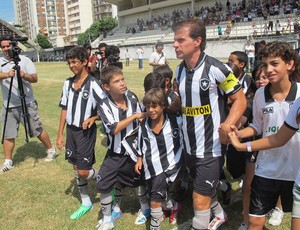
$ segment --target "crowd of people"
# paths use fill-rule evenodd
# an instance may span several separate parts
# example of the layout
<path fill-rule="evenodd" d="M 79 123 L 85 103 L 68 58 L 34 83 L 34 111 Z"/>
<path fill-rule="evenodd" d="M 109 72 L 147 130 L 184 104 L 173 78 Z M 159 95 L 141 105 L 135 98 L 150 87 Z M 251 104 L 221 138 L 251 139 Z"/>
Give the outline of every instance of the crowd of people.
<path fill-rule="evenodd" d="M 299 2 L 295 0 L 291 1 L 283 1 L 277 0 L 273 1 L 269 0 L 255 0 L 249 1 L 243 0 L 237 3 L 231 3 L 229 0 L 225 3 L 216 1 L 215 5 L 211 7 L 203 6 L 199 9 L 195 9 L 194 15 L 188 7 L 186 10 L 175 10 L 170 14 L 165 14 L 155 17 L 153 16 L 149 19 L 145 20 L 142 18 L 137 18 L 137 23 L 135 27 L 128 27 L 125 33 L 134 33 L 149 30 L 166 29 L 171 28 L 174 23 L 190 18 L 197 18 L 205 23 L 206 26 L 213 25 L 218 25 L 223 22 L 231 21 L 232 24 L 239 22 L 245 22 L 243 21 L 251 22 L 254 18 L 261 17 L 265 20 L 268 20 L 272 16 L 280 16 L 297 15 L 300 9 Z"/>
<path fill-rule="evenodd" d="M 142 101 L 127 87 L 119 56 L 120 52 L 118 47 L 100 43 L 96 55 L 92 54 L 90 45 L 82 47 L 77 46 L 68 51 L 66 57 L 67 63 L 74 76 L 65 80 L 59 104 L 61 109 L 56 147 L 61 150 L 65 150 L 65 158 L 72 165 L 82 204 L 69 218 L 78 220 L 93 208 L 88 189 L 88 181 L 96 179 L 96 191 L 100 193 L 101 217 L 97 225 L 98 230 L 112 230 L 123 216 L 122 209 L 123 192 L 126 187 L 135 188 L 140 207 L 137 213 L 135 224 L 144 224 L 150 219 L 149 229 L 154 230 L 160 229 L 161 222 L 168 217 L 170 224 L 176 224 L 183 207 L 186 192 L 190 186 L 193 205 L 184 208 L 194 210 L 190 229 L 216 229 L 230 220 L 222 206 L 230 204 L 231 185 L 224 172 L 224 163 L 233 178 L 244 177 L 243 190 L 243 223 L 236 227 L 240 229 L 263 229 L 268 213 L 273 212 L 269 224 L 279 225 L 277 213 L 292 212 L 292 230 L 300 229 L 299 156 L 299 107 L 300 85 L 299 81 L 300 67 L 299 55 L 288 43 L 277 41 L 261 45 L 255 56 L 249 55 L 254 50 L 249 43 L 244 51 L 234 51 L 229 55 L 227 64 L 205 54 L 206 40 L 206 32 L 205 25 L 201 20 L 189 18 L 175 22 L 172 26 L 174 33 L 173 47 L 177 58 L 182 60 L 175 71 L 175 76 L 172 84 L 173 72 L 168 65 L 168 60 L 163 50 L 164 44 L 158 41 L 154 51 L 149 58 L 149 65 L 153 67 L 153 71 L 146 75 L 144 81 L 144 95 Z M 0 77 L 3 97 L 2 122 L 7 124 L 3 144 L 5 160 L 0 172 L 6 173 L 13 169 L 12 153 L 20 122 L 25 123 L 22 118 L 26 115 L 31 129 L 30 136 L 37 136 L 45 146 L 47 153 L 46 161 L 52 161 L 57 155 L 56 149 L 52 146 L 48 135 L 37 118 L 37 104 L 33 95 L 31 84 L 37 82 L 37 73 L 30 59 L 20 55 L 20 70 L 14 67 L 15 60 L 11 56 L 11 37 L 5 36 L 0 41 L 4 57 L 0 59 Z M 95 159 L 96 123 L 100 119 L 107 138 L 107 152 L 98 172 L 94 167 Z M 21 97 L 25 97 L 28 110 L 25 115 L 20 102 Z M 219 203 L 217 193 L 219 189 L 223 195 L 223 201 Z M 25 96 L 20 91 L 20 79 L 25 89 Z M 143 62 L 139 62 L 139 69 L 143 69 Z M 139 52 L 143 55 L 143 48 Z"/>

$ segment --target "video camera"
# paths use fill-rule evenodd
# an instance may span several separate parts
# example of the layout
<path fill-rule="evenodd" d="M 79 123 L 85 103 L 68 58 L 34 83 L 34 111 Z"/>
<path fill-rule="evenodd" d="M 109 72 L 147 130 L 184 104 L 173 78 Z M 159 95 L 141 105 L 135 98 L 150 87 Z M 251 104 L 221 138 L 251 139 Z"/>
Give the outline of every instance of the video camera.
<path fill-rule="evenodd" d="M 97 55 L 101 55 L 105 52 L 101 51 L 96 51 L 95 54 Z"/>
<path fill-rule="evenodd" d="M 10 44 L 12 47 L 8 52 L 9 57 L 15 62 L 21 61 L 20 60 L 19 55 L 21 51 L 21 50 L 18 46 L 18 42 L 25 41 L 29 40 L 28 39 L 27 37 L 20 37 L 16 38 L 8 39 L 10 40 Z"/>
<path fill-rule="evenodd" d="M 109 45 L 111 46 L 107 46 L 105 52 L 105 56 L 107 60 L 107 64 L 110 65 L 114 65 L 122 69 L 123 69 L 123 65 L 121 61 L 120 63 L 120 50 L 117 46 L 113 45 Z"/>

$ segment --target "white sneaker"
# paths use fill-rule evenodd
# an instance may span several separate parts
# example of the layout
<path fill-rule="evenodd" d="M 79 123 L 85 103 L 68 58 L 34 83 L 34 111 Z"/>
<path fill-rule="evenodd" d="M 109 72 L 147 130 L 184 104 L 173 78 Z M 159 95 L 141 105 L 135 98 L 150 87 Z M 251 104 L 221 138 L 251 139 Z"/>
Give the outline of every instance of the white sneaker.
<path fill-rule="evenodd" d="M 284 214 L 284 212 L 277 207 L 271 211 L 270 219 L 269 219 L 268 223 L 271 225 L 275 226 L 279 226 L 281 224 Z"/>
<path fill-rule="evenodd" d="M 46 162 L 49 162 L 56 158 L 58 155 L 58 154 L 55 147 L 51 147 L 53 148 L 47 150 L 46 153 L 47 151 L 47 157 L 45 159 Z"/>
<path fill-rule="evenodd" d="M 244 223 L 242 223 L 238 229 L 239 230 L 248 230 L 248 226 Z"/>
<path fill-rule="evenodd" d="M 227 218 L 226 216 L 225 219 L 221 219 L 217 217 L 214 217 L 214 218 L 210 223 L 208 226 L 208 229 L 211 230 L 217 230 L 222 224 L 226 223 L 228 219 Z"/>
<path fill-rule="evenodd" d="M 110 222 L 103 223 L 102 219 L 100 219 L 96 227 L 97 228 L 99 229 L 97 230 L 112 230 L 114 227 L 114 223 L 112 221 Z"/>
<path fill-rule="evenodd" d="M 8 165 L 4 163 L 1 167 L 0 170 L 0 174 L 4 173 L 14 168 L 14 166 L 12 165 Z"/>

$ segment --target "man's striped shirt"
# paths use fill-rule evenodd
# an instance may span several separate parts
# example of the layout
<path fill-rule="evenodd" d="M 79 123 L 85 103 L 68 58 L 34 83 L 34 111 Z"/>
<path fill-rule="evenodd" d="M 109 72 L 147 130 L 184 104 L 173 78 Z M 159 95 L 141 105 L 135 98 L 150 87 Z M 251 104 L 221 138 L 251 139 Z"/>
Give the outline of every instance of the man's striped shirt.
<path fill-rule="evenodd" d="M 236 93 L 241 87 L 236 78 L 233 74 L 228 66 L 202 52 L 197 63 L 195 68 L 191 70 L 187 70 L 184 61 L 176 69 L 176 79 L 179 85 L 179 92 L 181 99 L 182 107 L 184 147 L 188 154 L 197 156 L 199 158 L 221 156 L 222 151 L 225 150 L 220 143 L 218 129 L 221 123 L 226 119 L 229 110 L 227 104 L 227 96 Z"/>

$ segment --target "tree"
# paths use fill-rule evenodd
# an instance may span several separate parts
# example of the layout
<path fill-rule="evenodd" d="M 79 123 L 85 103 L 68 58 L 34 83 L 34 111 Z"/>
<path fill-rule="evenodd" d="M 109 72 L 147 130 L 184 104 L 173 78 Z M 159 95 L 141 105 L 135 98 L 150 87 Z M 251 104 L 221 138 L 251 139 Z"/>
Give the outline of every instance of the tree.
<path fill-rule="evenodd" d="M 108 17 L 102 17 L 104 18 L 99 21 L 94 22 L 85 32 L 80 34 L 77 39 L 77 43 L 78 45 L 82 45 L 86 43 L 90 43 L 96 39 L 98 38 L 100 33 L 103 33 L 104 36 L 115 27 L 118 25 L 117 19 L 116 18 Z"/>
<path fill-rule="evenodd" d="M 40 47 L 44 49 L 50 48 L 54 47 L 53 46 L 49 41 L 46 36 L 42 35 L 43 34 L 38 34 L 36 40 L 36 41 L 39 45 Z"/>

